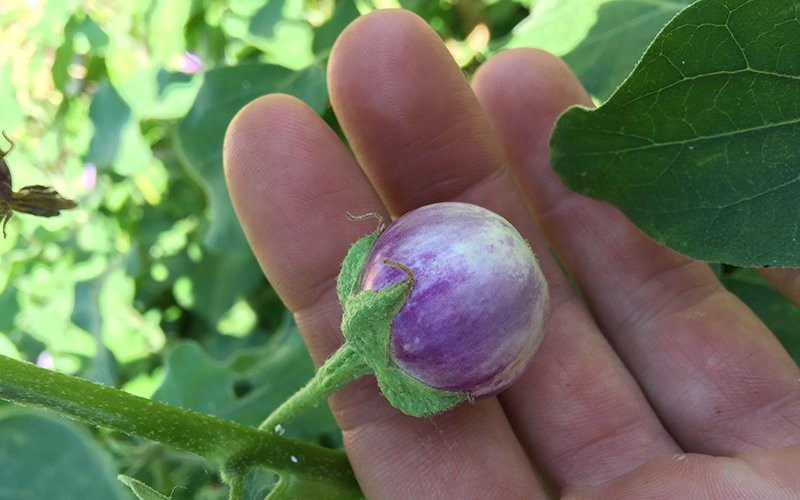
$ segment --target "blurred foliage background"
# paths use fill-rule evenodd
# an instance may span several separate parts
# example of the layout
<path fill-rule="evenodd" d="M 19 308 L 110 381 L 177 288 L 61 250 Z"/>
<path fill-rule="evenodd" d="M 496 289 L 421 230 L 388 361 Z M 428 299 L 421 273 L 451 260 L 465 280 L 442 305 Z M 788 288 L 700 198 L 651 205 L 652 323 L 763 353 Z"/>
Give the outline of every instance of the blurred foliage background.
<path fill-rule="evenodd" d="M 624 0 L 229 0 L 5 0 L 0 7 L 0 126 L 18 145 L 7 158 L 15 188 L 30 184 L 51 185 L 80 206 L 51 220 L 16 214 L 7 226 L 8 237 L 0 242 L 0 353 L 194 410 L 254 425 L 311 376 L 313 369 L 292 320 L 260 272 L 234 216 L 221 172 L 222 142 L 227 123 L 242 106 L 262 93 L 283 92 L 299 96 L 337 129 L 324 82 L 328 52 L 340 31 L 355 18 L 377 8 L 400 7 L 417 12 L 438 32 L 468 77 L 491 54 L 508 47 L 538 46 L 564 58 L 599 103 L 625 78 L 657 31 L 690 0 Z M 83 498 L 130 498 L 113 478 L 117 471 L 133 476 L 176 498 L 219 498 L 226 494 L 212 465 L 161 446 L 0 404 L 0 487 L 21 497 L 74 498 L 65 485 L 81 484 Z M 726 274 L 742 296 L 781 330 L 798 359 L 798 310 L 767 290 L 754 273 L 738 278 L 735 271 Z M 332 447 L 341 446 L 340 438 L 327 409 L 321 407 L 291 426 L 291 436 Z M 53 466 L 44 480 L 38 466 L 69 449 L 77 456 Z"/>

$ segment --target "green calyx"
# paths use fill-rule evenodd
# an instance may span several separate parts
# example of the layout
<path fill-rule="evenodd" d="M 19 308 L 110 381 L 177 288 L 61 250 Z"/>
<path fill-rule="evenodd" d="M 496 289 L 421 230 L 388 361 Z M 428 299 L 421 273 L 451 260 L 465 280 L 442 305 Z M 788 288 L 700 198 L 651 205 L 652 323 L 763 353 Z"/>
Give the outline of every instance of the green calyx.
<path fill-rule="evenodd" d="M 379 388 L 391 405 L 408 415 L 419 417 L 429 416 L 447 410 L 468 399 L 467 394 L 439 390 L 428 386 L 407 374 L 391 360 L 390 353 L 391 322 L 406 302 L 413 288 L 414 280 L 412 272 L 400 263 L 386 261 L 386 265 L 398 267 L 406 273 L 408 278 L 378 291 L 361 290 L 360 281 L 369 254 L 383 228 L 379 217 L 379 226 L 377 230 L 357 240 L 350 248 L 343 262 L 337 281 L 337 294 L 344 313 L 341 326 L 345 341 L 341 348 L 327 360 L 308 383 L 279 407 L 261 424 L 260 429 L 277 430 L 290 419 L 304 410 L 315 406 L 351 380 L 370 373 L 375 375 Z M 360 220 L 367 217 L 350 218 Z"/>

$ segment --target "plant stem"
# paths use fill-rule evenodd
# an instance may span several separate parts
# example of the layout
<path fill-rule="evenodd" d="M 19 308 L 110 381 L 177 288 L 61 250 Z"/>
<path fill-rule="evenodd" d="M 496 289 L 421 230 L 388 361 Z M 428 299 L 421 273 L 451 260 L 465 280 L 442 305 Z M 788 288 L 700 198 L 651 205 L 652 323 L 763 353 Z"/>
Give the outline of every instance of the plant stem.
<path fill-rule="evenodd" d="M 346 456 L 340 452 L 285 438 L 250 427 L 143 398 L 78 378 L 45 369 L 0 355 L 0 398 L 16 403 L 41 407 L 75 419 L 128 434 L 160 442 L 204 457 L 219 464 L 224 471 L 243 473 L 252 466 L 261 465 L 282 475 L 290 475 L 301 480 L 325 481 L 329 486 L 359 496 L 359 489 Z"/>
<path fill-rule="evenodd" d="M 348 343 L 345 343 L 330 357 L 324 363 L 309 382 L 285 401 L 260 424 L 259 429 L 277 432 L 278 426 L 285 425 L 288 421 L 304 411 L 319 405 L 330 395 L 347 383 L 369 373 L 370 369 Z"/>

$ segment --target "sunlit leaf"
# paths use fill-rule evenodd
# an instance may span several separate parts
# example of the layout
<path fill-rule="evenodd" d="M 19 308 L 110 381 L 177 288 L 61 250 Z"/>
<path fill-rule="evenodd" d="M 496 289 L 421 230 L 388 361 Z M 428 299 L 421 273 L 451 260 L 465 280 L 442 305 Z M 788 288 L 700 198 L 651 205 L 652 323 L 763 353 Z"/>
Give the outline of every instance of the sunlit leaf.
<path fill-rule="evenodd" d="M 72 15 L 64 27 L 64 40 L 60 47 L 55 51 L 55 56 L 52 67 L 53 84 L 65 94 L 74 94 L 78 86 L 71 86 L 75 79 L 69 73 L 78 58 L 90 51 L 102 57 L 109 42 L 109 37 L 97 23 L 89 16 L 84 13 Z"/>
<path fill-rule="evenodd" d="M 512 32 L 511 36 L 502 44 L 502 48 L 529 47 L 540 48 L 558 56 L 562 56 L 578 46 L 584 39 L 597 18 L 597 12 L 600 6 L 612 0 L 539 0 L 533 3 L 529 16 L 517 25 Z"/>
<path fill-rule="evenodd" d="M 746 266 L 771 265 L 800 265 L 800 220 L 794 200 L 800 199 L 800 149 L 797 140 L 800 129 L 800 25 L 800 5 L 792 0 L 700 0 L 679 14 L 658 36 L 628 81 L 598 110 L 573 108 L 561 116 L 551 139 L 552 165 L 570 188 L 586 195 L 606 200 L 621 208 L 631 220 L 654 239 L 695 258 Z"/>
<path fill-rule="evenodd" d="M 192 0 L 163 0 L 152 2 L 147 14 L 148 28 L 148 44 L 156 60 L 165 61 L 170 57 L 184 51 L 186 42 L 184 38 L 185 25 L 191 15 Z"/>
<path fill-rule="evenodd" d="M 103 275 L 97 303 L 103 323 L 102 335 L 103 343 L 119 362 L 126 363 L 149 356 L 163 348 L 166 338 L 160 326 L 158 314 L 139 311 L 135 306 L 136 286 L 133 278 L 127 275 L 122 268 L 113 268 Z"/>

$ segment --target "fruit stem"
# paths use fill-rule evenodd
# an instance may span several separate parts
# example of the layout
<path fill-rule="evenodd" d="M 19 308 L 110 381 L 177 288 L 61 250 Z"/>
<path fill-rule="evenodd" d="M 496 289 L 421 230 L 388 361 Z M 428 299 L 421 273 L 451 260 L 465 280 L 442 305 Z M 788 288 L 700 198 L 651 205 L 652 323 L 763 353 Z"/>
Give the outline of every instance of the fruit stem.
<path fill-rule="evenodd" d="M 349 344 L 345 343 L 331 356 L 324 363 L 309 382 L 280 405 L 260 424 L 259 429 L 279 433 L 282 426 L 305 410 L 316 407 L 345 384 L 371 372 L 367 365 Z"/>

